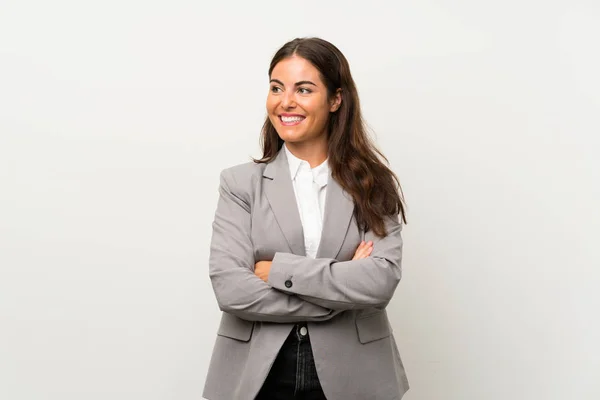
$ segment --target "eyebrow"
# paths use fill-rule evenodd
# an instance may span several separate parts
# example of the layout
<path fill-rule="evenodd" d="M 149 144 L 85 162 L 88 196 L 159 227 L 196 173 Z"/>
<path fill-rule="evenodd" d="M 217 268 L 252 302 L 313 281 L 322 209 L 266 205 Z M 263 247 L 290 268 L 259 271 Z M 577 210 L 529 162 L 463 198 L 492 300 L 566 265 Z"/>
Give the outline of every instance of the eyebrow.
<path fill-rule="evenodd" d="M 312 86 L 317 86 L 316 84 L 312 82 L 307 80 L 303 80 L 295 83 L 295 86 L 299 86 L 305 84 L 314 85 Z M 286 86 L 280 80 L 276 79 L 271 79 L 270 82 L 275 82 L 283 86 Z"/>

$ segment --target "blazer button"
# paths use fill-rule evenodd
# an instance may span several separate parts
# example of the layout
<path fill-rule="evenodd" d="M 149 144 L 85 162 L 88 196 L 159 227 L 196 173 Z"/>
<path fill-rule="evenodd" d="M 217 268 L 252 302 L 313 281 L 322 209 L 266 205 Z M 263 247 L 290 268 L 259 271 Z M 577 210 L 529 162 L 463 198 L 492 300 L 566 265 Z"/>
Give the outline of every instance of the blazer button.
<path fill-rule="evenodd" d="M 288 288 L 292 287 L 292 282 L 290 280 L 286 280 L 285 282 L 285 286 Z"/>

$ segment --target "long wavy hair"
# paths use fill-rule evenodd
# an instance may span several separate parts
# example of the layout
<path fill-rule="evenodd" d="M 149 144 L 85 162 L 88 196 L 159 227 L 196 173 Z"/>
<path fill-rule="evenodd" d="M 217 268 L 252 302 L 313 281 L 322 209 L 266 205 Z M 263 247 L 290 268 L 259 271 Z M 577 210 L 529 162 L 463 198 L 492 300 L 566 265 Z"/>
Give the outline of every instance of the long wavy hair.
<path fill-rule="evenodd" d="M 295 55 L 306 59 L 320 72 L 320 76 L 327 88 L 327 95 L 331 99 L 337 89 L 341 89 L 342 102 L 340 108 L 329 115 L 328 126 L 328 162 L 332 176 L 348 194 L 352 196 L 355 207 L 355 217 L 359 226 L 366 231 L 371 230 L 380 237 L 387 235 L 385 227 L 385 217 L 401 215 L 402 221 L 406 224 L 405 208 L 403 194 L 398 178 L 388 166 L 389 162 L 382 152 L 378 150 L 368 135 L 361 113 L 357 89 L 351 74 L 348 62 L 339 49 L 329 42 L 319 38 L 297 38 L 287 43 L 276 52 L 270 64 L 269 79 L 275 66 L 282 60 Z M 267 116 L 262 128 L 260 142 L 263 153 L 263 158 L 252 160 L 257 163 L 268 163 L 274 159 L 284 143 Z"/>

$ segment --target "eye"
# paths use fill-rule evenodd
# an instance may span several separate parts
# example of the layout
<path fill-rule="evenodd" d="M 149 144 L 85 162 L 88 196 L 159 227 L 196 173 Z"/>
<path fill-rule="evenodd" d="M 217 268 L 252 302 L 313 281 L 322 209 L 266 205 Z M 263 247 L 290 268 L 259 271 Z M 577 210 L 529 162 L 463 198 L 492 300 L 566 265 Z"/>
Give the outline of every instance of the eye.
<path fill-rule="evenodd" d="M 277 86 L 272 86 L 271 88 L 271 92 L 276 93 L 282 89 Z"/>
<path fill-rule="evenodd" d="M 303 94 L 307 94 L 312 93 L 312 90 L 311 90 L 307 88 L 299 88 L 299 91 Z"/>

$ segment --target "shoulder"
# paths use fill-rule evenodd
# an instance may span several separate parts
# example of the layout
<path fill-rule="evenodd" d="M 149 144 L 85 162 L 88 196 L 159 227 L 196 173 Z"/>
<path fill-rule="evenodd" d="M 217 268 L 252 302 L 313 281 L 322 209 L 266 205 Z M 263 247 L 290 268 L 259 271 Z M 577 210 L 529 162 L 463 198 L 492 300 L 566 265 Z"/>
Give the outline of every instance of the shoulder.
<path fill-rule="evenodd" d="M 262 174 L 266 165 L 267 164 L 263 164 L 252 162 L 248 162 L 236 165 L 223 169 L 220 174 L 221 180 L 225 180 L 225 182 L 234 185 L 254 180 L 258 177 L 262 177 Z"/>
<path fill-rule="evenodd" d="M 262 163 L 250 162 L 236 165 L 223 169 L 220 173 L 220 183 L 222 188 L 246 200 L 248 200 L 257 184 L 262 178 L 263 172 L 266 164 Z"/>

